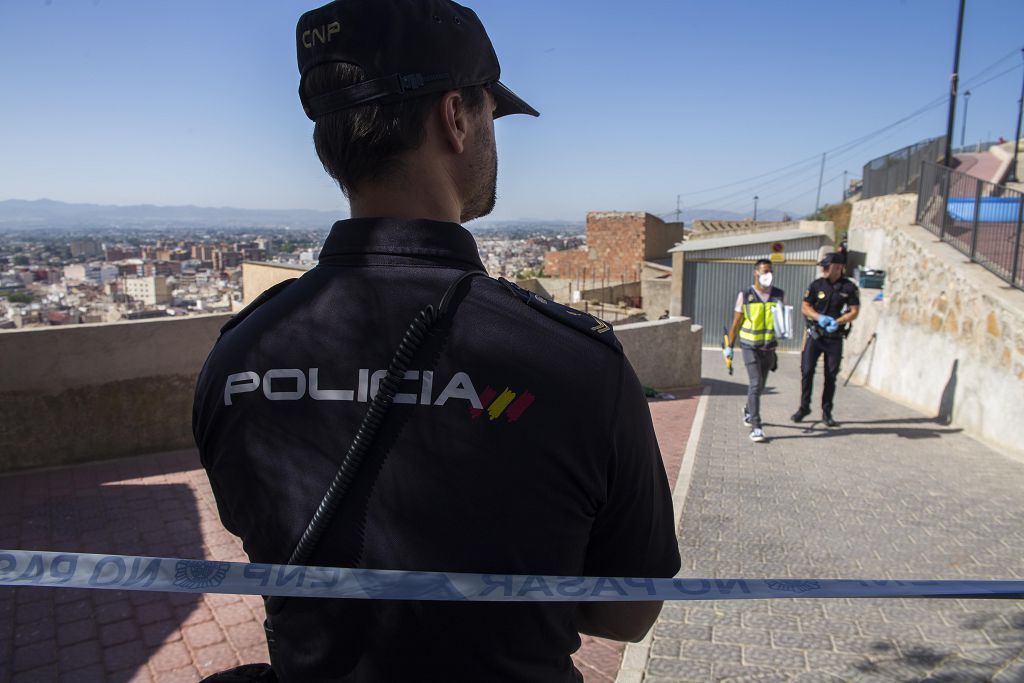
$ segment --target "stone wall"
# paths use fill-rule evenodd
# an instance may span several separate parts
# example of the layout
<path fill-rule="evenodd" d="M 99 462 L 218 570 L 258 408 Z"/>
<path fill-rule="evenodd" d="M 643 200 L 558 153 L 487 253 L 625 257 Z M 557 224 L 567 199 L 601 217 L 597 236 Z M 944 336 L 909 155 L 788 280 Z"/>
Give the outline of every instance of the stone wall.
<path fill-rule="evenodd" d="M 0 332 L 0 357 L 5 362 L 0 400 L 0 472 L 33 467 L 67 464 L 192 447 L 191 406 L 196 378 L 228 315 L 213 315 L 182 318 L 71 326 Z"/>
<path fill-rule="evenodd" d="M 702 326 L 692 324 L 690 318 L 678 317 L 668 319 L 614 326 L 614 333 L 623 345 L 626 355 L 644 386 L 660 389 L 666 389 L 698 386 L 701 382 Z"/>
<path fill-rule="evenodd" d="M 851 371 L 860 353 L 866 349 L 852 380 L 925 412 L 1002 448 L 1024 454 L 1016 417 L 1024 404 L 1024 292 L 1012 288 L 919 226 L 913 225 L 916 195 L 897 195 L 864 200 L 854 204 L 849 236 L 851 249 L 861 255 L 866 265 L 886 270 L 884 297 L 879 303 L 872 300 L 879 290 L 863 290 L 864 307 L 847 344 L 844 373 Z"/>

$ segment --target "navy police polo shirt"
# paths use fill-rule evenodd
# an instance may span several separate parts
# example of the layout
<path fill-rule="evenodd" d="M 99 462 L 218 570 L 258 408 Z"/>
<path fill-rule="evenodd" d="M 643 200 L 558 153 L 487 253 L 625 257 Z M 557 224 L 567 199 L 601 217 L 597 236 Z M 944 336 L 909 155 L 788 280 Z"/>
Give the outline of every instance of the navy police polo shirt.
<path fill-rule="evenodd" d="M 309 563 L 313 565 L 471 573 L 670 577 L 680 568 L 670 492 L 643 390 L 610 329 L 600 321 L 490 278 L 474 277 L 461 285 L 449 318 L 418 350 L 371 450 Z M 193 432 L 225 527 L 239 536 L 252 562 L 285 563 L 327 489 L 408 324 L 427 303 L 435 305 L 460 273 L 483 269 L 473 237 L 458 224 L 422 220 L 354 219 L 335 223 L 316 267 L 282 289 L 221 336 L 204 366 L 195 392 Z M 273 620 L 279 653 L 275 668 L 288 681 L 479 681 L 566 682 L 583 680 L 569 657 L 580 646 L 573 603 L 479 603 L 292 598 Z"/>

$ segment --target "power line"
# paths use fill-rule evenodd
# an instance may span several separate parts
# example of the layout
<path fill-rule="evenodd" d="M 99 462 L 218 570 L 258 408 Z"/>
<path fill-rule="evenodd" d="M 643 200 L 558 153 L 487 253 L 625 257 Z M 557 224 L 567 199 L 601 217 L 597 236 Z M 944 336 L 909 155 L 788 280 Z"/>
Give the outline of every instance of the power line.
<path fill-rule="evenodd" d="M 792 196 L 778 203 L 779 206 L 783 206 L 799 198 L 812 192 L 816 191 L 817 187 L 815 183 L 815 185 Z M 842 172 L 841 172 L 831 177 L 827 180 L 823 181 L 822 187 L 825 187 L 842 176 Z M 780 208 L 773 209 L 779 211 L 785 210 Z"/>
<path fill-rule="evenodd" d="M 884 132 L 909 121 L 947 102 L 949 94 L 943 94 L 907 115 L 883 127 L 825 151 L 826 155 L 832 155 L 842 150 L 844 152 L 857 146 Z M 812 169 L 819 158 L 819 154 L 814 155 L 770 171 L 702 190 L 679 193 L 680 196 L 690 196 L 702 194 L 740 185 L 748 185 L 754 181 L 805 165 Z M 1019 53 L 1019 47 L 990 64 L 970 78 L 964 80 L 963 87 L 978 88 L 1006 74 L 1019 69 L 1021 65 L 1016 65 L 983 81 L 975 83 L 976 79 Z M 697 208 L 718 200 L 712 200 L 692 205 L 687 208 Z M 749 193 L 750 189 L 739 189 L 738 193 Z M 724 197 L 731 197 L 736 193 L 728 193 Z M 666 212 L 658 215 L 667 215 L 672 212 Z"/>

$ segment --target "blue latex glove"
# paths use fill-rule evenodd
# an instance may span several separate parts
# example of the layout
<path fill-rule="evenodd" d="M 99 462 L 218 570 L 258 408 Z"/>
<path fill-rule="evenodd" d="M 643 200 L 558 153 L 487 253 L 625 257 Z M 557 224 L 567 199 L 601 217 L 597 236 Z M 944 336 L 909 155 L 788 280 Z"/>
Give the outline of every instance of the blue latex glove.
<path fill-rule="evenodd" d="M 731 348 L 727 348 L 723 349 L 723 356 L 727 359 L 732 360 L 734 355 L 733 349 Z"/>
<path fill-rule="evenodd" d="M 832 330 L 827 329 L 832 326 L 836 326 L 837 324 L 834 318 L 826 315 L 822 315 L 817 321 L 818 325 L 827 331 L 835 331 Z"/>
<path fill-rule="evenodd" d="M 825 329 L 827 333 L 834 333 L 839 329 L 839 325 L 837 321 L 833 320 Z"/>

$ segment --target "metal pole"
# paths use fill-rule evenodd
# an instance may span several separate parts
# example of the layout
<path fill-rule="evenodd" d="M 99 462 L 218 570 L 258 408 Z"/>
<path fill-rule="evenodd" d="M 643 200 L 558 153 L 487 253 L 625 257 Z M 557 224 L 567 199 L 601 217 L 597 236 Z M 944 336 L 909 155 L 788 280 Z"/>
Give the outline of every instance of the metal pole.
<path fill-rule="evenodd" d="M 757 205 L 759 197 L 756 194 L 753 199 L 754 199 L 753 221 L 756 222 L 757 220 Z"/>
<path fill-rule="evenodd" d="M 843 175 L 843 182 L 841 190 L 841 195 L 843 202 L 847 197 L 847 190 L 848 186 L 847 181 L 847 175 L 848 171 L 844 170 Z"/>
<path fill-rule="evenodd" d="M 1016 130 L 1016 134 L 1014 138 L 1014 154 L 1009 176 L 1007 178 L 1006 182 L 1020 182 L 1017 174 L 1018 154 L 1020 143 L 1021 132 L 1022 114 L 1024 114 L 1024 76 L 1022 76 L 1022 86 L 1021 97 L 1018 103 L 1018 118 Z M 1022 57 L 1024 57 L 1024 49 L 1022 49 Z"/>
<path fill-rule="evenodd" d="M 972 92 L 968 89 L 965 93 L 965 103 L 962 125 L 961 140 L 960 147 L 963 148 L 965 143 L 965 137 L 967 118 L 968 111 L 969 105 L 969 100 Z"/>
<path fill-rule="evenodd" d="M 975 257 L 978 238 L 978 233 L 983 183 L 979 178 L 976 182 L 975 200 L 974 211 L 972 222 L 972 231 L 969 257 L 972 262 L 975 261 Z"/>
<path fill-rule="evenodd" d="M 948 169 L 952 163 L 952 144 L 958 82 L 958 75 L 960 56 L 963 22 L 966 0 L 960 0 L 953 70 L 950 82 L 950 99 L 947 124 L 944 164 Z"/>
<path fill-rule="evenodd" d="M 1012 286 L 1017 286 L 1017 277 L 1020 265 L 1020 260 L 1022 229 L 1022 224 L 1024 224 L 1024 194 L 1019 195 L 1017 223 L 1013 255 L 1013 259 L 1010 282 Z"/>
<path fill-rule="evenodd" d="M 920 165 L 920 173 L 921 181 L 919 184 L 917 208 L 915 214 L 915 222 L 919 225 L 921 225 L 922 216 L 922 210 L 924 205 L 925 187 L 926 187 L 925 178 L 926 160 L 922 159 Z M 930 187 L 932 184 L 928 184 Z"/>
<path fill-rule="evenodd" d="M 942 205 L 940 223 L 940 240 L 945 241 L 946 233 L 948 222 L 948 206 L 950 190 L 951 176 L 951 170 L 946 166 L 941 169 L 941 191 Z"/>
<path fill-rule="evenodd" d="M 819 180 L 816 199 L 816 205 L 815 212 L 820 208 L 820 198 L 822 183 L 823 175 L 825 166 L 826 156 L 827 153 L 823 152 L 821 166 L 819 176 Z"/>

